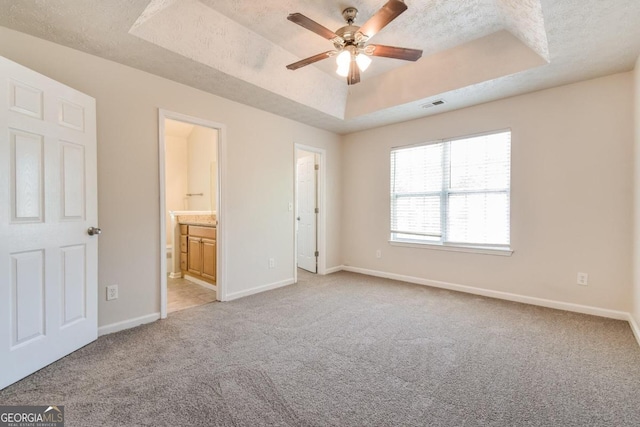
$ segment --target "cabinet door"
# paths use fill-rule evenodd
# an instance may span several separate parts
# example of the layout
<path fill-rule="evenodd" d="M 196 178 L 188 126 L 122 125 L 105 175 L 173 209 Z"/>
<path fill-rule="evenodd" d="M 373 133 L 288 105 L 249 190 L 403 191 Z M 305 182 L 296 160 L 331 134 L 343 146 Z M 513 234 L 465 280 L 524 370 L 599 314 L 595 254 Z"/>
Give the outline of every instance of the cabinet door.
<path fill-rule="evenodd" d="M 216 279 L 216 240 L 202 239 L 202 276 L 208 279 L 215 281 Z"/>
<path fill-rule="evenodd" d="M 201 245 L 202 243 L 200 238 L 196 238 L 189 236 L 188 241 L 188 271 L 194 274 L 201 275 L 202 268 L 202 264 Z"/>

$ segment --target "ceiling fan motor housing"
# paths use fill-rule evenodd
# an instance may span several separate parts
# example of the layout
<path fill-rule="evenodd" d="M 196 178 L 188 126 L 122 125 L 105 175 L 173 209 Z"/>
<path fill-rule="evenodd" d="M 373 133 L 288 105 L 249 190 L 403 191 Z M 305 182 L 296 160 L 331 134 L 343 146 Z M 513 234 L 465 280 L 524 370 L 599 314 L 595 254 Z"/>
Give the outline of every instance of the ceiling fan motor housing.
<path fill-rule="evenodd" d="M 336 34 L 343 39 L 333 43 L 334 45 L 340 52 L 345 46 L 353 46 L 359 50 L 363 48 L 366 41 L 358 31 L 361 27 L 353 24 L 356 18 L 358 11 L 355 7 L 349 7 L 344 9 L 342 13 L 343 17 L 348 25 L 336 30 Z"/>
<path fill-rule="evenodd" d="M 353 7 L 348 7 L 343 10 L 342 15 L 345 20 L 349 25 L 353 24 L 353 22 L 355 22 L 357 15 L 358 11 L 357 8 Z"/>

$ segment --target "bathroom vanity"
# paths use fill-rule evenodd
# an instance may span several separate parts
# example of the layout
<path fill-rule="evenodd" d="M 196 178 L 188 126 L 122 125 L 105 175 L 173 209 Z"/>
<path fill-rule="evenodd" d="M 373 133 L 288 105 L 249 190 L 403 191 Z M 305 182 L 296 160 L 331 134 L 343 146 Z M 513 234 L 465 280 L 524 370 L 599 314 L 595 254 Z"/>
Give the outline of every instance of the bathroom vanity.
<path fill-rule="evenodd" d="M 216 290 L 217 270 L 217 219 L 215 212 L 173 211 L 170 214 L 171 220 L 172 240 L 170 262 L 170 278 L 184 278 Z"/>
<path fill-rule="evenodd" d="M 211 225 L 194 225 L 187 223 L 180 223 L 180 268 L 182 273 L 192 275 L 215 285 L 216 281 L 216 227 Z"/>

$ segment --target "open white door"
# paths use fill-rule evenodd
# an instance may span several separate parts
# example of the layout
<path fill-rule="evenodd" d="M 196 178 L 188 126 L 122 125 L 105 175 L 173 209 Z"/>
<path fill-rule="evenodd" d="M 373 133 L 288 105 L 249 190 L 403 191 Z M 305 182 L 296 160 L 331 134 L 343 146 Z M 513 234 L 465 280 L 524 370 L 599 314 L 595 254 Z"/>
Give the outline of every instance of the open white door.
<path fill-rule="evenodd" d="M 0 367 L 0 390 L 96 339 L 97 333 L 97 229 L 90 237 L 88 229 L 97 225 L 96 111 L 94 99 L 0 56 Z"/>
<path fill-rule="evenodd" d="M 298 224 L 297 237 L 297 257 L 298 267 L 314 273 L 317 273 L 317 221 L 316 172 L 315 155 L 311 153 L 297 159 L 297 184 L 297 220 Z"/>

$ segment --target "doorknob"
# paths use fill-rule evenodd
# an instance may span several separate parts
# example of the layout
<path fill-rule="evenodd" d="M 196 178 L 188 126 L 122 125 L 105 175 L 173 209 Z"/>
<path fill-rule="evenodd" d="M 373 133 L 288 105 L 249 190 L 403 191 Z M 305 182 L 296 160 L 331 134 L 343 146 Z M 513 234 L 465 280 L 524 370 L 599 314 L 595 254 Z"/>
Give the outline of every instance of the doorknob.
<path fill-rule="evenodd" d="M 88 233 L 90 236 L 97 235 L 101 234 L 101 230 L 100 228 L 90 227 L 88 229 Z"/>

